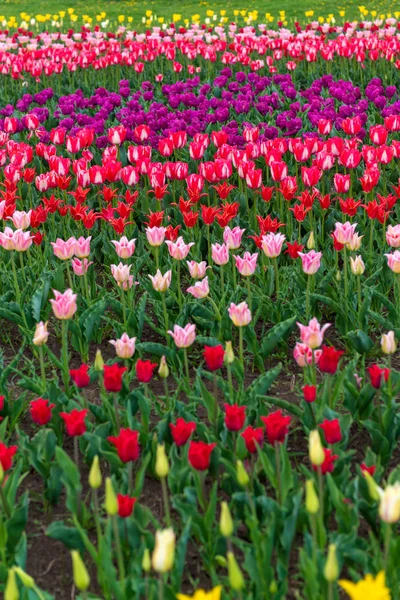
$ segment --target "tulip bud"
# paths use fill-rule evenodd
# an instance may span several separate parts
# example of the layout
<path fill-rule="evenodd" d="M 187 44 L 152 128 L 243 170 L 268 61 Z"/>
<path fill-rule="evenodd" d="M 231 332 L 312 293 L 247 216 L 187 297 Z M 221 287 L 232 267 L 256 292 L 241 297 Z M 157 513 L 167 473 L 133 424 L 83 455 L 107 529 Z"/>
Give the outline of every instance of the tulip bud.
<path fill-rule="evenodd" d="M 117 497 L 114 490 L 111 478 L 107 477 L 105 481 L 105 507 L 106 511 L 109 516 L 115 516 L 118 512 L 118 502 Z"/>
<path fill-rule="evenodd" d="M 322 465 L 325 459 L 325 455 L 318 430 L 314 430 L 310 432 L 309 439 L 309 457 L 312 464 L 318 467 Z"/>
<path fill-rule="evenodd" d="M 76 587 L 79 591 L 86 591 L 90 584 L 90 577 L 88 572 L 84 564 L 79 552 L 76 550 L 72 550 L 71 553 L 73 568 L 73 577 L 74 583 Z"/>
<path fill-rule="evenodd" d="M 35 346 L 41 346 L 47 343 L 48 338 L 49 334 L 47 330 L 47 322 L 45 323 L 41 322 L 37 324 L 36 323 L 36 327 L 34 336 L 32 342 Z"/>
<path fill-rule="evenodd" d="M 151 561 L 150 552 L 148 548 L 145 548 L 142 560 L 142 567 L 143 571 L 147 573 L 150 572 L 151 568 Z"/>
<path fill-rule="evenodd" d="M 17 584 L 15 572 L 13 568 L 8 570 L 7 580 L 4 592 L 4 600 L 19 600 L 19 592 Z"/>
<path fill-rule="evenodd" d="M 158 573 L 164 573 L 170 571 L 173 567 L 175 555 L 175 534 L 172 528 L 168 528 L 168 529 L 156 531 L 155 542 L 155 546 L 152 557 L 152 565 L 154 570 Z"/>
<path fill-rule="evenodd" d="M 315 232 L 311 231 L 309 237 L 307 241 L 306 246 L 308 250 L 311 250 L 315 248 L 315 242 L 314 233 Z"/>
<path fill-rule="evenodd" d="M 272 595 L 276 594 L 278 590 L 278 586 L 276 581 L 274 580 L 273 579 L 269 587 L 269 591 L 271 595 Z"/>
<path fill-rule="evenodd" d="M 306 480 L 306 492 L 305 501 L 306 509 L 309 514 L 317 514 L 319 510 L 319 500 L 315 490 L 313 480 Z"/>
<path fill-rule="evenodd" d="M 101 351 L 98 349 L 96 353 L 94 364 L 94 370 L 97 372 L 103 372 L 104 368 L 104 362 L 102 356 Z"/>
<path fill-rule="evenodd" d="M 231 341 L 226 342 L 224 357 L 224 360 L 225 364 L 231 364 L 234 362 L 235 358 Z"/>
<path fill-rule="evenodd" d="M 350 256 L 350 264 L 352 273 L 356 276 L 359 276 L 363 274 L 365 270 L 365 265 L 361 256 L 359 255 L 354 258 Z"/>
<path fill-rule="evenodd" d="M 337 271 L 335 277 L 337 282 L 340 282 L 341 280 L 341 275 L 340 271 Z"/>
<path fill-rule="evenodd" d="M 221 555 L 216 555 L 215 558 L 216 563 L 220 566 L 222 567 L 226 567 L 227 565 L 227 561 L 225 557 Z"/>
<path fill-rule="evenodd" d="M 371 499 L 375 501 L 379 501 L 380 499 L 379 487 L 374 479 L 370 474 L 368 471 L 364 471 L 363 474 L 368 486 L 368 491 Z"/>
<path fill-rule="evenodd" d="M 18 576 L 24 586 L 29 589 L 33 589 L 35 585 L 35 582 L 33 578 L 25 572 L 22 568 L 16 566 L 12 568 L 14 569 L 14 571 Z"/>
<path fill-rule="evenodd" d="M 241 571 L 233 553 L 229 551 L 227 554 L 228 566 L 228 575 L 229 581 L 231 588 L 235 591 L 240 591 L 244 586 L 244 579 Z"/>
<path fill-rule="evenodd" d="M 381 338 L 381 348 L 383 353 L 389 355 L 395 353 L 397 348 L 397 343 L 394 336 L 394 331 L 390 331 L 386 334 L 383 334 Z"/>
<path fill-rule="evenodd" d="M 227 538 L 231 536 L 234 530 L 232 518 L 230 511 L 229 506 L 227 502 L 223 501 L 221 504 L 221 511 L 219 527 L 220 532 L 223 536 Z"/>
<path fill-rule="evenodd" d="M 88 479 L 90 487 L 93 489 L 97 489 L 101 487 L 102 483 L 102 477 L 99 462 L 99 458 L 96 454 L 95 456 L 92 463 L 89 474 L 89 479 Z"/>
<path fill-rule="evenodd" d="M 168 458 L 166 454 L 164 444 L 158 444 L 157 447 L 156 459 L 155 468 L 156 475 L 160 478 L 164 478 L 168 476 L 169 470 L 169 465 Z"/>
<path fill-rule="evenodd" d="M 324 574 L 325 580 L 329 582 L 333 582 L 337 580 L 339 575 L 339 567 L 337 559 L 336 550 L 336 544 L 330 544 L 328 548 L 328 554 L 326 562 L 324 568 Z"/>
<path fill-rule="evenodd" d="M 237 460 L 236 465 L 236 475 L 238 483 L 243 487 L 247 487 L 249 483 L 250 479 L 248 474 L 241 460 Z"/>
<path fill-rule="evenodd" d="M 161 379 L 167 379 L 169 375 L 169 369 L 166 360 L 165 356 L 162 356 L 159 367 L 158 374 Z"/>

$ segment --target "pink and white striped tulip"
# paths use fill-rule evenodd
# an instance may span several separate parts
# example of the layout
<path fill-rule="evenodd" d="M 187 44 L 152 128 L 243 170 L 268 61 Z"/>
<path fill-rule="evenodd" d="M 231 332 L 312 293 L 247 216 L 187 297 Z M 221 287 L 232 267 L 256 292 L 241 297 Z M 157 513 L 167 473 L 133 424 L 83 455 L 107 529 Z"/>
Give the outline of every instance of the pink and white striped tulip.
<path fill-rule="evenodd" d="M 322 328 L 318 320 L 315 317 L 309 321 L 308 325 L 304 325 L 298 322 L 297 323 L 300 330 L 300 336 L 302 343 L 306 344 L 309 348 L 314 349 L 319 348 L 323 342 L 324 336 L 325 331 L 330 327 L 330 323 L 323 325 Z"/>
<path fill-rule="evenodd" d="M 251 322 L 252 316 L 251 312 L 246 302 L 242 302 L 237 305 L 231 303 L 228 309 L 228 313 L 230 318 L 234 325 L 238 327 L 242 327 L 246 326 Z"/>
<path fill-rule="evenodd" d="M 238 256 L 234 256 L 235 262 L 236 262 L 236 266 L 240 274 L 247 277 L 253 275 L 255 271 L 257 265 L 258 253 L 251 254 L 250 252 L 245 252 L 243 257 Z"/>
<path fill-rule="evenodd" d="M 187 288 L 187 292 L 197 299 L 206 298 L 209 294 L 209 288 L 208 277 L 204 277 L 201 281 L 197 281 L 194 285 Z"/>
<path fill-rule="evenodd" d="M 120 358 L 124 359 L 128 359 L 132 357 L 135 353 L 135 349 L 136 337 L 130 338 L 127 333 L 123 333 L 121 338 L 114 340 L 110 340 L 109 343 L 115 347 L 116 355 Z"/>
<path fill-rule="evenodd" d="M 269 258 L 274 258 L 278 257 L 281 253 L 283 244 L 286 238 L 284 234 L 278 233 L 273 233 L 271 232 L 261 237 L 262 247 L 265 255 Z"/>
<path fill-rule="evenodd" d="M 74 315 L 77 309 L 77 302 L 76 304 L 77 294 L 72 293 L 74 292 L 70 289 L 67 289 L 63 294 L 57 290 L 53 290 L 54 295 L 56 299 L 51 299 L 52 308 L 54 315 L 57 319 L 63 320 L 67 320 L 71 319 Z"/>
<path fill-rule="evenodd" d="M 194 342 L 196 337 L 196 325 L 192 324 L 187 324 L 184 328 L 178 325 L 174 325 L 174 331 L 168 330 L 168 332 L 174 340 L 175 343 L 178 348 L 187 348 L 191 346 Z"/>
<path fill-rule="evenodd" d="M 170 256 L 176 260 L 182 260 L 186 258 L 191 248 L 194 244 L 194 242 L 185 243 L 182 236 L 179 236 L 175 242 L 168 240 L 165 242 L 168 247 L 169 252 Z"/>
<path fill-rule="evenodd" d="M 128 240 L 127 236 L 123 236 L 118 240 L 111 240 L 111 243 L 114 244 L 117 255 L 121 258 L 124 259 L 130 258 L 133 254 L 135 250 L 135 245 L 136 239 Z"/>

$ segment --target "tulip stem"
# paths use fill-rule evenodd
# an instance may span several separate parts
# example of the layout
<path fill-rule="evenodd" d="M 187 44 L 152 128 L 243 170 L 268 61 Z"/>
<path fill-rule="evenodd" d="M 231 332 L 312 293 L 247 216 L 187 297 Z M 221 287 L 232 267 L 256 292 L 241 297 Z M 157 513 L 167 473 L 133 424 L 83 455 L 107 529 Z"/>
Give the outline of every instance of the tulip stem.
<path fill-rule="evenodd" d="M 115 392 L 113 395 L 113 399 L 114 413 L 117 432 L 117 435 L 120 430 L 120 420 L 119 415 L 118 402 L 117 395 Z"/>
<path fill-rule="evenodd" d="M 121 300 L 123 315 L 124 328 L 126 332 L 127 327 L 126 308 L 125 298 L 124 294 L 124 290 L 121 283 Z"/>
<path fill-rule="evenodd" d="M 275 452 L 276 469 L 277 487 L 277 501 L 279 505 L 280 507 L 282 503 L 282 494 L 281 473 L 281 469 L 280 452 L 279 443 L 275 442 L 274 446 Z"/>
<path fill-rule="evenodd" d="M 45 368 L 43 352 L 43 347 L 41 344 L 39 347 L 39 354 L 40 366 L 41 376 L 43 388 L 43 392 L 45 392 L 46 388 L 46 379 Z"/>
<path fill-rule="evenodd" d="M 241 327 L 239 327 L 239 355 L 240 361 L 244 370 L 244 365 L 243 346 L 243 328 Z"/>
<path fill-rule="evenodd" d="M 116 549 L 119 574 L 121 580 L 125 580 L 125 570 L 124 563 L 121 546 L 119 532 L 118 524 L 117 515 L 113 515 L 112 518 L 114 533 Z"/>
<path fill-rule="evenodd" d="M 334 597 L 333 592 L 333 583 L 331 580 L 328 584 L 328 600 L 333 600 Z"/>
<path fill-rule="evenodd" d="M 161 477 L 161 482 L 163 501 L 165 514 L 165 518 L 167 527 L 171 527 L 171 522 L 170 509 L 169 502 L 167 485 L 166 481 L 166 477 Z"/>
<path fill-rule="evenodd" d="M 311 283 L 311 279 L 312 275 L 308 275 L 307 278 L 306 297 L 306 321 L 308 322 L 310 319 L 310 297 Z"/>
<path fill-rule="evenodd" d="M 181 272 L 180 260 L 178 260 L 177 269 L 177 284 L 178 298 L 178 302 L 179 308 L 181 311 L 182 307 L 182 303 L 183 297 L 182 299 L 181 279 Z"/>
<path fill-rule="evenodd" d="M 10 518 L 11 514 L 9 506 L 6 498 L 4 492 L 2 485 L 0 483 L 0 497 L 4 512 L 7 518 Z"/>
<path fill-rule="evenodd" d="M 27 329 L 29 329 L 27 323 L 25 313 L 22 306 L 21 301 L 21 296 L 16 269 L 15 265 L 14 252 L 15 251 L 11 251 L 11 263 L 13 274 L 15 291 L 17 302 L 19 306 L 24 323 Z"/>
<path fill-rule="evenodd" d="M 164 598 L 164 588 L 163 575 L 161 572 L 159 575 L 159 587 L 158 585 L 159 591 L 159 600 L 163 600 Z"/>
<path fill-rule="evenodd" d="M 184 356 L 185 374 L 189 385 L 189 366 L 187 352 L 187 348 L 184 348 Z"/>
<path fill-rule="evenodd" d="M 220 274 L 221 292 L 221 298 L 224 293 L 224 269 L 222 265 L 220 265 Z"/>
<path fill-rule="evenodd" d="M 273 260 L 274 269 L 275 277 L 275 291 L 277 297 L 279 293 L 279 275 L 278 268 L 277 257 L 274 257 Z"/>
<path fill-rule="evenodd" d="M 69 395 L 69 367 L 68 344 L 68 322 L 66 319 L 62 319 L 61 323 L 62 335 L 62 357 L 63 373 L 62 377 L 65 390 L 66 394 Z"/>
<path fill-rule="evenodd" d="M 99 514 L 99 509 L 98 496 L 97 489 L 93 488 L 92 491 L 92 495 L 94 511 L 94 517 L 97 535 L 98 545 L 98 549 L 100 546 L 101 534 L 101 530 Z"/>
<path fill-rule="evenodd" d="M 252 298 L 250 281 L 250 277 L 246 277 L 247 282 L 248 298 L 248 305 L 251 312 L 252 310 Z"/>
<path fill-rule="evenodd" d="M 169 327 L 169 323 L 168 314 L 166 306 L 165 293 L 161 293 L 164 321 L 165 335 L 167 343 L 167 345 L 169 345 L 170 337 L 168 333 L 167 334 Z"/>
<path fill-rule="evenodd" d="M 384 568 L 386 572 L 386 574 L 389 570 L 388 565 L 390 553 L 390 547 L 392 536 L 392 528 L 390 523 L 385 523 L 386 528 L 385 532 L 384 543 Z"/>

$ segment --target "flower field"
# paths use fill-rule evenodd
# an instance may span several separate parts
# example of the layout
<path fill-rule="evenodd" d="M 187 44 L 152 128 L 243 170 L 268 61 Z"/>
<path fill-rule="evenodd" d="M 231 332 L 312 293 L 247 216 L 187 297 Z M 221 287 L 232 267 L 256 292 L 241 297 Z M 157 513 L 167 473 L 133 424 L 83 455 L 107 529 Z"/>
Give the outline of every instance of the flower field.
<path fill-rule="evenodd" d="M 95 599 L 222 600 L 400 600 L 400 363 L 397 350 L 400 328 L 400 14 L 386 16 L 360 7 L 359 19 L 347 22 L 344 14 L 295 22 L 282 12 L 275 19 L 237 10 L 237 24 L 221 14 L 183 18 L 176 13 L 169 23 L 147 12 L 140 26 L 132 26 L 129 17 L 72 19 L 74 13 L 0 18 L 0 296 L 0 590 L 5 600 Z"/>

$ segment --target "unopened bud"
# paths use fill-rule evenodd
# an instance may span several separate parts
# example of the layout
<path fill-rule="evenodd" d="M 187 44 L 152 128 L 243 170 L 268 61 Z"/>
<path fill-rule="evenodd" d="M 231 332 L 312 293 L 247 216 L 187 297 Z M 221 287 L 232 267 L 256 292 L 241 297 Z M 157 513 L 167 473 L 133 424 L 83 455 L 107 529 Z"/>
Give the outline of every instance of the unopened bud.
<path fill-rule="evenodd" d="M 161 379 L 167 379 L 169 375 L 169 371 L 168 364 L 167 364 L 165 356 L 162 356 L 159 367 L 158 374 Z"/>
<path fill-rule="evenodd" d="M 228 569 L 228 575 L 229 581 L 231 588 L 235 591 L 240 591 L 244 586 L 244 579 L 242 573 L 234 555 L 232 551 L 227 553 Z"/>
<path fill-rule="evenodd" d="M 231 341 L 227 341 L 225 347 L 224 360 L 225 364 L 231 364 L 234 362 L 235 358 Z"/>
<path fill-rule="evenodd" d="M 90 470 L 89 475 L 89 479 L 88 479 L 90 487 L 93 489 L 97 489 L 101 487 L 102 483 L 102 478 L 99 461 L 99 457 L 96 455 L 93 460 Z"/>
<path fill-rule="evenodd" d="M 96 353 L 94 364 L 94 368 L 96 372 L 103 372 L 104 368 L 104 361 L 100 350 L 98 349 Z"/>
<path fill-rule="evenodd" d="M 168 476 L 169 470 L 169 465 L 168 458 L 166 454 L 164 444 L 158 444 L 157 447 L 156 458 L 155 469 L 156 475 L 160 478 L 164 478 Z"/>
<path fill-rule="evenodd" d="M 306 509 L 309 514 L 317 514 L 319 510 L 319 500 L 315 490 L 314 484 L 312 480 L 308 480 L 306 483 L 306 492 L 305 501 Z"/>
<path fill-rule="evenodd" d="M 229 506 L 227 502 L 223 501 L 221 504 L 221 511 L 219 527 L 220 532 L 223 536 L 227 538 L 231 536 L 234 530 L 232 517 L 230 511 Z"/>
<path fill-rule="evenodd" d="M 4 600 L 19 600 L 19 592 L 17 584 L 15 572 L 12 567 L 8 572 L 7 580 L 4 592 Z"/>
<path fill-rule="evenodd" d="M 237 460 L 236 465 L 236 475 L 238 483 L 243 487 L 247 487 L 248 483 L 249 484 L 250 480 L 249 476 L 241 460 Z"/>
<path fill-rule="evenodd" d="M 329 582 L 333 582 L 337 580 L 339 575 L 339 567 L 337 559 L 336 548 L 336 544 L 330 544 L 328 550 L 328 554 L 324 569 L 324 574 L 325 580 Z"/>
<path fill-rule="evenodd" d="M 73 568 L 73 577 L 74 583 L 76 587 L 79 591 L 86 591 L 90 584 L 90 577 L 88 572 L 81 557 L 79 552 L 76 550 L 72 550 L 71 553 Z"/>
<path fill-rule="evenodd" d="M 310 432 L 309 439 L 309 454 L 310 460 L 313 465 L 318 467 L 322 465 L 325 459 L 325 455 L 318 430 L 314 430 Z"/>
<path fill-rule="evenodd" d="M 113 487 L 112 480 L 108 477 L 105 481 L 105 507 L 106 511 L 109 516 L 115 516 L 118 512 L 118 501 Z"/>
<path fill-rule="evenodd" d="M 15 566 L 14 569 L 15 572 L 18 576 L 24 586 L 29 589 L 33 589 L 35 585 L 35 582 L 33 578 L 25 572 L 22 568 Z"/>
<path fill-rule="evenodd" d="M 314 233 L 315 232 L 311 231 L 309 237 L 307 241 L 306 246 L 308 250 L 311 250 L 315 248 L 315 242 Z"/>
<path fill-rule="evenodd" d="M 150 552 L 148 548 L 145 548 L 142 560 L 142 567 L 143 571 L 147 573 L 150 572 L 151 568 L 151 559 Z"/>

